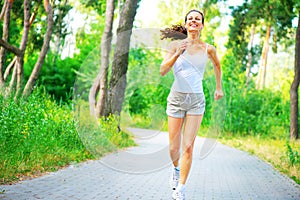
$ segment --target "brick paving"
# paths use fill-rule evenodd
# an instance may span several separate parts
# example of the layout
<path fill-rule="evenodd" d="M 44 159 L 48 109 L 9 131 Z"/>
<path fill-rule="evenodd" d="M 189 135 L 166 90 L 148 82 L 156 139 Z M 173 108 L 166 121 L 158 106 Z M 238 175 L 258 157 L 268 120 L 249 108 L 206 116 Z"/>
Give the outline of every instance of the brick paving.
<path fill-rule="evenodd" d="M 32 200 L 36 199 L 57 200 L 90 200 L 95 199 L 100 200 L 104 199 L 113 200 L 166 200 L 171 199 L 171 190 L 168 184 L 171 164 L 168 152 L 168 137 L 167 133 L 163 132 L 139 129 L 130 129 L 136 136 L 136 142 L 140 145 L 125 150 L 110 154 L 98 160 L 93 160 L 71 166 L 53 173 L 49 173 L 41 177 L 30 180 L 22 181 L 16 184 L 0 186 L 0 191 L 5 190 L 0 196 L 0 200 Z M 278 172 L 270 165 L 255 157 L 245 152 L 221 144 L 216 141 L 202 138 L 197 138 L 194 153 L 193 164 L 187 184 L 186 195 L 186 200 L 214 199 L 218 200 L 237 199 L 253 200 L 276 199 L 281 200 L 296 199 L 300 199 L 300 186 L 287 177 Z"/>

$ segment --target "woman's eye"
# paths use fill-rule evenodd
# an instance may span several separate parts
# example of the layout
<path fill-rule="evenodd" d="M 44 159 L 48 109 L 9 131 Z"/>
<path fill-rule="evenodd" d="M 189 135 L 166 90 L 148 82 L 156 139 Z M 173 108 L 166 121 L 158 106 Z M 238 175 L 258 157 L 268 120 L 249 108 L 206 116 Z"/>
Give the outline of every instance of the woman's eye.
<path fill-rule="evenodd" d="M 198 20 L 199 22 L 200 18 L 194 18 L 196 19 L 192 18 L 188 18 L 188 20 L 194 20 L 192 19 L 197 20 Z"/>

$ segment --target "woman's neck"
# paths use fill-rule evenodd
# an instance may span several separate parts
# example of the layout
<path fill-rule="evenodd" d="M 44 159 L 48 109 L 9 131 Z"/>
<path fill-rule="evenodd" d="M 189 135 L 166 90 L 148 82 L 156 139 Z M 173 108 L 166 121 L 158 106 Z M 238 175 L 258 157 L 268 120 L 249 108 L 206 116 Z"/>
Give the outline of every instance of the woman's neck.
<path fill-rule="evenodd" d="M 186 37 L 190 40 L 195 40 L 199 39 L 199 33 L 197 32 L 198 33 L 193 32 L 192 33 L 188 33 L 188 37 Z"/>

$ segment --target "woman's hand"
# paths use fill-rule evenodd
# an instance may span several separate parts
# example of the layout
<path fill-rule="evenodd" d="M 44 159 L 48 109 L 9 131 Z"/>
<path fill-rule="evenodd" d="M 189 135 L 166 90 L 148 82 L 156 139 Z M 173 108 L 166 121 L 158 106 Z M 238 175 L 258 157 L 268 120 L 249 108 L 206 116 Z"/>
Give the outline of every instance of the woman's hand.
<path fill-rule="evenodd" d="M 188 41 L 182 41 L 178 46 L 176 50 L 175 55 L 181 56 L 180 55 L 185 51 L 186 47 L 187 49 Z"/>
<path fill-rule="evenodd" d="M 217 100 L 221 99 L 224 95 L 222 91 L 223 90 L 216 90 L 214 94 L 214 99 Z"/>

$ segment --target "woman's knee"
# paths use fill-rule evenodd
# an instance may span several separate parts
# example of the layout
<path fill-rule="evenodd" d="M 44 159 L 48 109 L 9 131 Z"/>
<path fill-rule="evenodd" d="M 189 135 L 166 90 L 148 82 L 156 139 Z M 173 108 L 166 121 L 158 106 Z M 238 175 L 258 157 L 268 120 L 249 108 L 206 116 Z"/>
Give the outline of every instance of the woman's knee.
<path fill-rule="evenodd" d="M 169 150 L 172 155 L 179 154 L 180 152 L 180 146 L 174 145 L 170 145 L 169 148 Z"/>
<path fill-rule="evenodd" d="M 188 145 L 184 147 L 183 148 L 183 154 L 185 154 L 187 156 L 192 156 L 193 152 L 193 145 Z"/>

